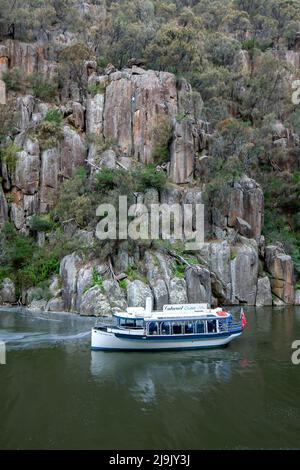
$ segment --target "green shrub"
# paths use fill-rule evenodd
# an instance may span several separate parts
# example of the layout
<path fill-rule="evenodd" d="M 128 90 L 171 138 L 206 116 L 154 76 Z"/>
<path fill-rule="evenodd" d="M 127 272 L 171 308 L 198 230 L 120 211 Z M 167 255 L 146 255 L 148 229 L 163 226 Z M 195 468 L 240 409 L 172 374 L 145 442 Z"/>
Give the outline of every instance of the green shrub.
<path fill-rule="evenodd" d="M 4 280 L 5 278 L 10 277 L 11 273 L 11 270 L 9 265 L 0 265 L 0 282 Z"/>
<path fill-rule="evenodd" d="M 89 85 L 87 88 L 88 93 L 93 96 L 97 94 L 102 94 L 104 93 L 106 88 L 104 84 L 100 83 L 96 83 Z"/>
<path fill-rule="evenodd" d="M 63 118 L 61 112 L 57 109 L 51 109 L 47 111 L 44 117 L 44 121 L 48 122 L 61 126 L 63 122 Z"/>
<path fill-rule="evenodd" d="M 92 270 L 92 287 L 96 286 L 103 287 L 103 280 L 102 276 L 98 273 L 97 268 L 94 266 Z"/>
<path fill-rule="evenodd" d="M 142 166 L 131 171 L 120 169 L 113 170 L 106 168 L 104 168 L 96 174 L 95 181 L 95 186 L 98 191 L 106 192 L 117 189 L 119 194 L 128 194 L 134 192 L 142 192 L 150 188 L 160 189 L 164 187 L 168 178 L 164 172 L 157 172 L 155 165 L 149 165 L 145 167 Z"/>
<path fill-rule="evenodd" d="M 22 149 L 14 143 L 10 143 L 10 144 L 0 148 L 0 160 L 6 164 L 9 172 L 11 173 L 15 170 L 16 166 L 17 156 L 17 152 L 20 152 Z"/>
<path fill-rule="evenodd" d="M 7 104 L 0 104 L 0 144 L 7 142 L 7 137 L 12 136 L 17 132 L 16 127 L 16 121 L 18 116 L 15 111 L 13 102 L 8 100 Z"/>
<path fill-rule="evenodd" d="M 26 236 L 17 232 L 12 223 L 6 223 L 2 230 L 2 243 L 4 256 L 6 260 L 14 269 L 18 269 L 24 266 L 30 259 L 31 261 L 34 251 L 34 245 L 33 240 Z"/>
<path fill-rule="evenodd" d="M 253 38 L 247 39 L 242 43 L 242 48 L 247 51 L 252 52 L 256 49 L 258 49 L 262 51 L 266 50 L 267 47 L 264 44 L 260 43 L 258 39 L 254 37 Z"/>
<path fill-rule="evenodd" d="M 105 138 L 96 134 L 92 133 L 88 133 L 86 137 L 86 140 L 88 144 L 93 144 L 96 148 L 97 153 L 101 153 L 109 149 L 117 144 L 117 143 L 116 139 L 110 138 Z"/>
<path fill-rule="evenodd" d="M 15 91 L 20 92 L 25 90 L 26 86 L 26 82 L 24 78 L 24 74 L 19 68 L 15 67 L 11 69 L 4 73 L 3 77 L 3 81 L 4 81 L 6 85 L 7 91 Z"/>
<path fill-rule="evenodd" d="M 215 32 L 208 38 L 207 49 L 210 60 L 217 66 L 226 66 L 224 67 L 232 66 L 237 52 L 241 48 L 241 44 L 237 41 Z"/>
<path fill-rule="evenodd" d="M 89 222 L 95 215 L 95 196 L 93 199 L 90 190 L 89 192 L 87 174 L 85 168 L 79 167 L 72 178 L 64 182 L 61 186 L 59 192 L 59 196 L 57 204 L 53 212 L 54 216 L 61 222 L 71 219 L 74 219 L 79 226 L 83 226 Z"/>
<path fill-rule="evenodd" d="M 157 172 L 155 169 L 155 165 L 147 165 L 149 166 L 139 168 L 133 171 L 133 178 L 135 182 L 136 187 L 136 191 L 142 192 L 150 188 L 154 188 L 158 190 L 162 189 L 165 185 L 167 180 L 167 175 L 163 172 Z"/>
<path fill-rule="evenodd" d="M 110 61 L 105 57 L 100 57 L 97 59 L 97 63 L 98 67 L 102 68 L 102 69 L 106 68 Z"/>
<path fill-rule="evenodd" d="M 47 112 L 45 118 L 36 126 L 35 131 L 35 136 L 38 140 L 42 149 L 50 148 L 56 146 L 63 137 L 63 133 L 62 118 L 60 113 L 56 110 L 52 110 Z"/>
<path fill-rule="evenodd" d="M 52 220 L 51 222 L 49 215 L 42 215 L 44 216 L 38 215 L 33 215 L 30 220 L 30 229 L 35 232 L 48 232 L 52 230 L 54 226 L 54 224 Z"/>
<path fill-rule="evenodd" d="M 37 285 L 41 282 L 46 281 L 53 274 L 57 274 L 59 271 L 60 262 L 58 256 L 54 253 L 49 254 L 44 250 L 36 250 L 35 254 L 30 261 L 23 266 L 17 273 L 18 283 L 20 286 L 25 287 L 33 286 Z"/>
<path fill-rule="evenodd" d="M 119 195 L 130 195 L 134 190 L 135 192 L 136 182 L 132 172 L 122 169 L 116 169 L 114 170 L 106 168 L 102 168 L 101 171 L 97 172 L 95 176 L 95 180 L 94 184 L 96 190 L 103 194 L 109 195 L 111 201 L 116 200 Z"/>
<path fill-rule="evenodd" d="M 300 277 L 300 237 L 299 233 L 292 225 L 292 219 L 288 213 L 283 213 L 277 208 L 271 208 L 269 198 L 266 199 L 265 216 L 265 221 L 263 230 L 263 234 L 266 238 L 266 242 L 269 244 L 274 244 L 277 242 L 281 242 L 286 252 L 291 255 L 295 266 L 296 275 Z"/>
<path fill-rule="evenodd" d="M 125 272 L 127 276 L 130 281 L 139 280 L 145 283 L 147 282 L 147 279 L 140 273 L 137 265 L 131 264 L 131 266 L 130 264 Z"/>
<path fill-rule="evenodd" d="M 124 290 L 126 290 L 127 286 L 127 280 L 125 279 L 121 279 L 119 282 L 119 287 Z"/>
<path fill-rule="evenodd" d="M 173 275 L 175 277 L 179 278 L 183 278 L 185 277 L 185 273 L 186 265 L 177 261 L 176 261 L 172 267 Z"/>
<path fill-rule="evenodd" d="M 122 177 L 124 170 L 112 170 L 107 168 L 103 168 L 101 171 L 97 172 L 96 177 L 95 175 L 96 180 L 95 183 L 97 190 L 102 191 L 108 191 L 113 189 L 118 186 L 118 182 L 120 177 Z"/>
<path fill-rule="evenodd" d="M 152 155 L 153 161 L 157 164 L 161 164 L 169 160 L 169 148 L 168 148 L 172 135 L 172 127 L 168 119 L 166 117 L 165 119 L 161 118 L 156 126 L 153 131 L 153 141 L 155 142 L 155 146 Z"/>
<path fill-rule="evenodd" d="M 28 77 L 29 84 L 31 85 L 34 96 L 45 101 L 53 101 L 57 94 L 58 90 L 58 86 L 50 79 L 43 74 L 39 73 L 34 73 Z"/>
<path fill-rule="evenodd" d="M 35 286 L 49 278 L 54 273 L 58 273 L 59 269 L 60 252 L 54 246 L 50 247 L 46 245 L 42 247 L 37 246 L 33 239 L 17 232 L 12 223 L 6 223 L 0 235 L 1 253 L 0 257 L 1 263 L 6 268 L 0 270 L 0 276 L 11 277 L 17 284 L 17 288 Z"/>

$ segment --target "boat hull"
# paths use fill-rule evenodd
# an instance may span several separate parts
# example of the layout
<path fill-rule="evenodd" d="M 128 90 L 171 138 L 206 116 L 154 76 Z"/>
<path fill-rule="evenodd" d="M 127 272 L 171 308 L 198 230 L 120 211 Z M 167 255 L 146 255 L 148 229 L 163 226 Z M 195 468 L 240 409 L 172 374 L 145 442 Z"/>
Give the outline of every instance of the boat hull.
<path fill-rule="evenodd" d="M 151 351 L 174 350 L 187 350 L 196 349 L 219 348 L 225 346 L 241 335 L 241 331 L 216 334 L 202 335 L 193 335 L 193 337 L 188 337 L 184 336 L 178 337 L 168 336 L 162 337 L 156 336 L 150 337 L 134 335 L 118 335 L 114 333 L 93 329 L 92 332 L 91 350 L 132 351 Z"/>

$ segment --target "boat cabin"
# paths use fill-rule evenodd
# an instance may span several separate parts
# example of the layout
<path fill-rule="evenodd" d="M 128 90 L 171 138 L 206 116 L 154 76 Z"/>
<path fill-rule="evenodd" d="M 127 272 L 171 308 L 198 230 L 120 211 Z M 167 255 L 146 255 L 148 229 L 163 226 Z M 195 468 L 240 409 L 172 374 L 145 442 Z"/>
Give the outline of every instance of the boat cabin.
<path fill-rule="evenodd" d="M 162 312 L 150 311 L 146 309 L 140 309 L 130 308 L 125 312 L 115 314 L 117 321 L 117 327 L 126 330 L 143 330 L 143 334 L 147 336 L 160 335 L 158 336 L 173 335 L 194 335 L 226 332 L 230 329 L 232 322 L 232 317 L 228 312 L 224 312 L 221 308 L 213 309 L 209 309 L 206 304 L 187 304 L 185 305 L 165 305 Z"/>

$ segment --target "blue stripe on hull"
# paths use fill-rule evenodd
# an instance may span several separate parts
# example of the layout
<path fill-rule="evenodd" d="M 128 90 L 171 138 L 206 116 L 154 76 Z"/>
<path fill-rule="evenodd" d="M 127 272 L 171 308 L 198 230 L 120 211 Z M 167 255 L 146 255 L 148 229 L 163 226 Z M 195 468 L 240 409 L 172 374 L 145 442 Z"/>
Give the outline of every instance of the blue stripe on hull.
<path fill-rule="evenodd" d="M 227 347 L 229 343 L 221 345 L 204 346 L 178 347 L 171 348 L 173 347 L 167 348 L 156 348 L 152 349 L 148 348 L 143 349 L 137 348 L 114 348 L 106 347 L 108 348 L 102 347 L 91 347 L 92 352 L 93 351 L 110 351 L 115 352 L 119 351 L 144 352 L 152 352 L 173 351 L 193 350 L 198 349 L 211 349 L 222 348 Z"/>
<path fill-rule="evenodd" d="M 184 341 L 203 340 L 220 339 L 229 337 L 235 334 L 241 333 L 243 329 L 237 330 L 237 329 L 229 332 L 219 333 L 214 334 L 214 333 L 207 334 L 193 335 L 168 335 L 162 335 L 164 336 L 159 335 L 147 336 L 143 335 L 139 336 L 119 333 L 114 333 L 115 337 L 122 339 L 138 341 Z"/>

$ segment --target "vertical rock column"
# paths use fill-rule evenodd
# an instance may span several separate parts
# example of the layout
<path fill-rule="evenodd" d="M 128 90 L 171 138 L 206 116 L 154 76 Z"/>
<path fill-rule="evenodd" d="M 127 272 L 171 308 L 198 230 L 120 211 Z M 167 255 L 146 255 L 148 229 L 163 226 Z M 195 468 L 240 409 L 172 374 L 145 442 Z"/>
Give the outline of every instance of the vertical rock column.
<path fill-rule="evenodd" d="M 5 105 L 6 103 L 6 86 L 4 80 L 3 82 L 3 77 L 6 72 L 7 72 L 8 68 L 8 52 L 6 47 L 2 45 L 0 45 L 0 104 Z"/>
<path fill-rule="evenodd" d="M 294 280 L 294 265 L 292 260 L 290 256 L 286 255 L 278 246 L 270 246 L 272 245 L 266 247 L 266 266 L 269 272 L 272 276 L 271 283 L 273 293 L 280 299 L 284 302 L 288 304 L 293 304 L 295 299 Z"/>

